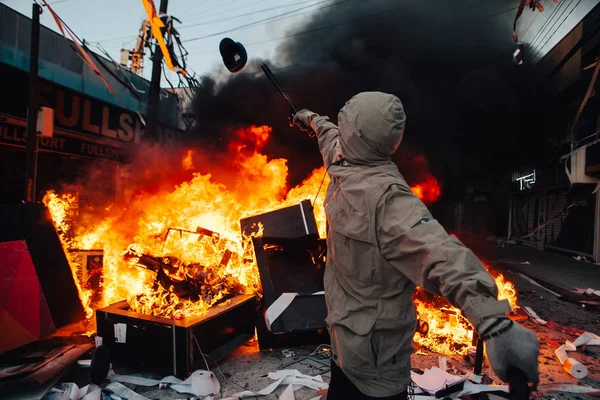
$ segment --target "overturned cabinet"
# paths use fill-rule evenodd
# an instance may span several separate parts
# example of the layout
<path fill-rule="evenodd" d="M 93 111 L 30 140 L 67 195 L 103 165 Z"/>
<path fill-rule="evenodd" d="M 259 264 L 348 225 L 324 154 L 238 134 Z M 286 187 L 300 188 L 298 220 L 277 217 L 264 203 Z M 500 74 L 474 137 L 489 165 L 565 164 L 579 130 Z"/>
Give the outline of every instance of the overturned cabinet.
<path fill-rule="evenodd" d="M 327 343 L 329 339 L 326 327 L 325 318 L 327 313 L 323 291 L 323 278 L 325 270 L 326 242 L 318 236 L 317 226 L 310 201 L 306 200 L 294 206 L 251 217 L 241 221 L 242 229 L 245 234 L 253 233 L 250 227 L 263 224 L 264 233 L 262 237 L 253 238 L 253 245 L 262 285 L 263 293 L 256 322 L 259 345 L 261 349 L 284 347 L 298 345 Z"/>

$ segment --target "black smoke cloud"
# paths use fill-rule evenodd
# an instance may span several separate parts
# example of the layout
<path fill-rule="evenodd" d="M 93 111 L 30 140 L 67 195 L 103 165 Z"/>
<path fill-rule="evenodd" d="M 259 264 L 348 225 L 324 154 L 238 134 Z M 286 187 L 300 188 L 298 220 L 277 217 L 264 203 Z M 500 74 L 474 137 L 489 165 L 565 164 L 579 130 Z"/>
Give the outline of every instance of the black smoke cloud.
<path fill-rule="evenodd" d="M 508 167 L 507 154 L 517 157 L 514 149 L 520 123 L 520 91 L 524 90 L 514 76 L 522 74 L 512 62 L 513 43 L 511 35 L 515 1 L 447 0 L 412 1 L 382 0 L 333 0 L 329 7 L 320 9 L 309 18 L 291 29 L 289 33 L 311 32 L 289 37 L 277 49 L 275 59 L 267 60 L 282 85 L 289 93 L 298 108 L 308 108 L 337 122 L 337 112 L 357 92 L 377 90 L 395 94 L 403 101 L 407 114 L 407 128 L 404 142 L 394 159 L 410 184 L 423 179 L 425 172 L 419 155 L 425 155 L 433 174 L 442 181 L 444 194 L 450 197 L 461 195 L 467 174 L 470 179 L 504 176 Z M 231 76 L 223 82 L 209 76 L 203 77 L 194 104 L 199 124 L 196 136 L 202 146 L 214 152 L 225 151 L 229 132 L 237 125 L 266 124 L 274 128 L 272 139 L 265 151 L 271 156 L 288 158 L 291 184 L 296 184 L 321 162 L 315 140 L 287 123 L 288 108 L 259 68 L 260 60 L 252 60 L 241 73 Z M 241 34 L 231 35 L 234 39 L 243 42 Z M 247 47 L 251 58 L 252 47 Z"/>

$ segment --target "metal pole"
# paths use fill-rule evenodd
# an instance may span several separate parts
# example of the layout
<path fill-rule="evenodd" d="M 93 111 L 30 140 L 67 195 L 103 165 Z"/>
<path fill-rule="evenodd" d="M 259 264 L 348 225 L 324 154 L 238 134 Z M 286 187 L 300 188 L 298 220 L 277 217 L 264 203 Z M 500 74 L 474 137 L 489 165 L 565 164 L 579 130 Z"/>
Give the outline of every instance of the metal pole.
<path fill-rule="evenodd" d="M 483 340 L 479 337 L 477 339 L 476 351 L 474 365 L 474 374 L 478 375 L 482 373 L 483 362 L 484 352 L 484 344 Z"/>
<path fill-rule="evenodd" d="M 509 194 L 509 203 L 508 220 L 508 224 L 506 240 L 508 241 L 511 239 L 512 233 L 512 228 L 513 208 L 513 196 Z"/>
<path fill-rule="evenodd" d="M 149 91 L 146 117 L 147 121 L 145 132 L 146 139 L 152 143 L 156 142 L 158 138 L 157 132 L 158 118 L 160 109 L 159 105 L 161 76 L 163 55 L 157 42 L 154 51 L 150 88 Z M 168 0 L 161 0 L 159 10 L 159 14 L 166 14 L 168 5 Z"/>
<path fill-rule="evenodd" d="M 38 145 L 38 139 L 36 130 L 38 109 L 37 89 L 38 71 L 39 42 L 40 36 L 40 17 L 42 10 L 38 4 L 34 3 L 32 7 L 30 54 L 29 106 L 27 116 L 26 134 L 27 138 L 26 161 L 26 166 L 25 175 L 26 179 L 25 194 L 25 201 L 33 204 L 36 200 L 36 183 L 37 167 Z"/>

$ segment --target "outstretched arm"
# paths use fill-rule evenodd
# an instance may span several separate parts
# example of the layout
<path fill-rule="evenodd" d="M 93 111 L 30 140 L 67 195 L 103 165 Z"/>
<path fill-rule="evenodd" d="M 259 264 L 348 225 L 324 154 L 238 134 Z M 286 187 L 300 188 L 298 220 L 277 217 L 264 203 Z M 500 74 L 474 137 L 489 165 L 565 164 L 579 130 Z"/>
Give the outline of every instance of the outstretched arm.
<path fill-rule="evenodd" d="M 454 306 L 461 309 L 466 318 L 475 326 L 483 319 L 492 315 L 502 314 L 510 310 L 509 302 L 497 300 L 498 291 L 494 280 L 472 251 L 465 247 L 456 237 L 448 235 L 442 226 L 435 220 L 422 202 L 415 196 L 407 185 L 393 185 L 380 199 L 377 210 L 379 246 L 383 257 L 415 284 L 429 291 L 444 296 Z"/>
<path fill-rule="evenodd" d="M 530 382 L 537 382 L 539 378 L 538 360 L 539 346 L 535 334 L 510 320 L 504 315 L 510 308 L 508 301 L 497 301 L 498 290 L 494 280 L 472 251 L 465 247 L 456 237 L 448 235 L 444 229 L 431 215 L 425 206 L 411 191 L 408 185 L 392 185 L 379 201 L 377 208 L 377 235 L 382 256 L 395 268 L 415 284 L 444 297 L 461 310 L 477 331 L 486 344 L 488 357 L 495 373 L 504 381 L 508 381 L 510 369 L 517 369 L 524 372 Z"/>
<path fill-rule="evenodd" d="M 341 156 L 339 149 L 338 142 L 339 128 L 330 121 L 328 116 L 321 116 L 309 110 L 304 109 L 297 112 L 294 118 L 294 124 L 298 125 L 301 129 L 305 129 L 305 127 L 310 127 L 317 135 L 319 146 L 323 159 L 325 167 L 329 167 L 334 162 L 338 161 Z"/>

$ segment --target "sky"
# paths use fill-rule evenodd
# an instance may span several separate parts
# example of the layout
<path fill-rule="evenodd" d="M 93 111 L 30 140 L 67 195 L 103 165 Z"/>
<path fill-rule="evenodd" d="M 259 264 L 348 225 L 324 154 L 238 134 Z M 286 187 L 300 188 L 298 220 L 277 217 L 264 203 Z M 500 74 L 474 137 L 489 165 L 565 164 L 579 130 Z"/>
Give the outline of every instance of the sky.
<path fill-rule="evenodd" d="M 250 57 L 270 58 L 286 33 L 292 31 L 295 24 L 306 20 L 314 11 L 327 5 L 328 1 L 321 0 L 169 0 L 168 13 L 182 21 L 175 25 L 179 31 L 183 44 L 189 53 L 187 64 L 199 75 L 208 74 L 219 68 L 224 69 L 218 49 L 220 40 L 226 36 L 241 42 L 246 46 Z M 132 49 L 142 22 L 145 17 L 145 11 L 140 0 L 54 0 L 49 2 L 55 11 L 76 34 L 90 44 L 92 48 L 99 44 L 118 62 L 121 47 Z M 31 16 L 31 0 L 2 0 L 1 2 L 25 15 Z M 41 24 L 56 31 L 57 27 L 49 12 L 44 12 L 41 17 Z M 151 61 L 147 57 L 143 76 L 150 78 Z M 253 23 L 257 25 L 244 27 L 231 32 L 223 32 Z M 159 8 L 160 0 L 155 0 L 156 7 Z"/>

